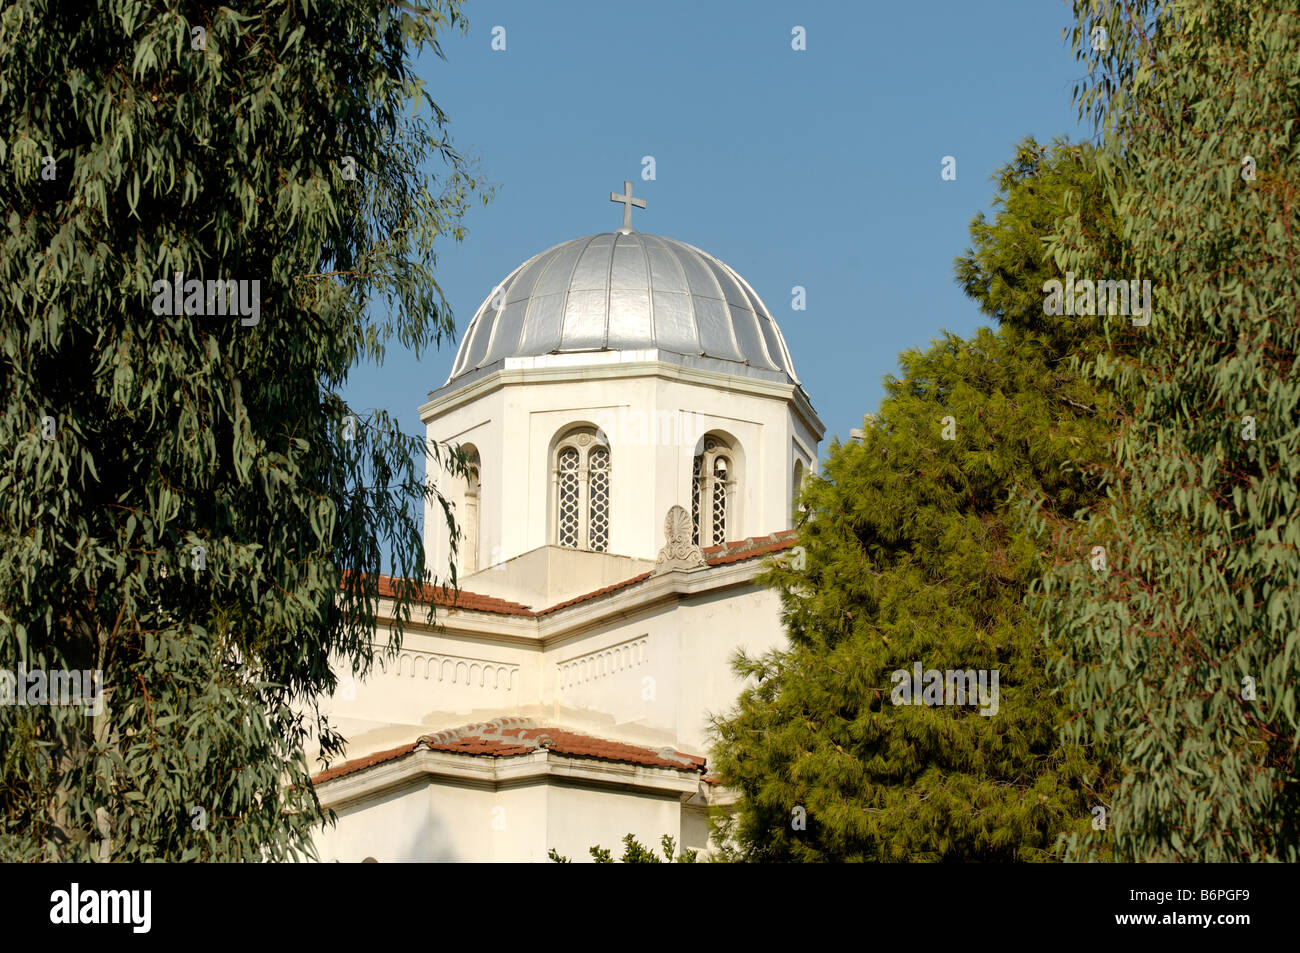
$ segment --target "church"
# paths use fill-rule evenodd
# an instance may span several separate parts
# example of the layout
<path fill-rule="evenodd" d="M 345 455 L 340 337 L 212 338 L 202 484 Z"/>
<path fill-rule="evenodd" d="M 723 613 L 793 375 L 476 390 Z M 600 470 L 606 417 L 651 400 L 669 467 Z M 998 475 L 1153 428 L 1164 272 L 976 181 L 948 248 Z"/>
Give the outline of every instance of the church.
<path fill-rule="evenodd" d="M 359 684 L 347 678 L 323 707 L 349 741 L 348 758 L 315 776 L 318 795 L 339 821 L 315 835 L 319 860 L 350 862 L 545 862 L 551 848 L 578 862 L 598 843 L 618 855 L 626 833 L 655 850 L 666 833 L 682 848 L 709 849 L 708 811 L 735 799 L 709 775 L 709 717 L 730 710 L 742 687 L 729 662 L 739 647 L 753 654 L 786 644 L 779 597 L 754 582 L 767 558 L 801 559 L 794 535 L 793 498 L 804 475 L 815 470 L 824 429 L 798 377 L 781 330 L 752 286 L 724 262 L 685 242 L 634 230 L 631 209 L 646 207 L 625 181 L 620 229 L 565 241 L 520 264 L 487 295 L 462 338 L 449 378 L 418 410 L 430 440 L 461 447 L 472 463 L 471 479 L 436 478 L 460 525 L 457 590 L 427 589 L 437 608 L 431 627 L 417 611 L 405 628 L 401 649 Z M 445 518 L 432 506 L 424 513 L 427 562 L 442 577 L 453 558 Z"/>

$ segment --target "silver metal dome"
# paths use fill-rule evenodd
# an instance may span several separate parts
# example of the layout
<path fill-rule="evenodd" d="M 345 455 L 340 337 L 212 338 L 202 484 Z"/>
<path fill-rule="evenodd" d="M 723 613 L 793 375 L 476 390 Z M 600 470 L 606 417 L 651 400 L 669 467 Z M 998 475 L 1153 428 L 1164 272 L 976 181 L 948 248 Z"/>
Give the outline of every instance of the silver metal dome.
<path fill-rule="evenodd" d="M 448 382 L 508 358 L 588 351 L 656 349 L 686 356 L 728 362 L 765 372 L 781 372 L 798 385 L 791 356 L 775 319 L 747 282 L 729 266 L 697 248 L 675 240 L 628 230 L 589 236 L 558 244 L 523 263 L 493 290 L 477 311 L 461 342 Z"/>

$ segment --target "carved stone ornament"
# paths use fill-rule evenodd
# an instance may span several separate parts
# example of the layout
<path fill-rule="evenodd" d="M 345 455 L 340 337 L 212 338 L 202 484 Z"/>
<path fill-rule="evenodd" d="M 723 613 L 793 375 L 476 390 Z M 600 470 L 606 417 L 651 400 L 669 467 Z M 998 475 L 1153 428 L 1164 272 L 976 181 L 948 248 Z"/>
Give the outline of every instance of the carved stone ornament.
<path fill-rule="evenodd" d="M 591 441 L 590 435 L 586 434 L 581 434 L 577 439 L 578 444 L 583 447 L 586 447 Z"/>
<path fill-rule="evenodd" d="M 685 508 L 679 505 L 675 505 L 669 509 L 664 523 L 666 543 L 659 553 L 656 562 L 655 573 L 706 567 L 707 563 L 700 547 L 691 543 L 692 528 L 691 517 Z"/>

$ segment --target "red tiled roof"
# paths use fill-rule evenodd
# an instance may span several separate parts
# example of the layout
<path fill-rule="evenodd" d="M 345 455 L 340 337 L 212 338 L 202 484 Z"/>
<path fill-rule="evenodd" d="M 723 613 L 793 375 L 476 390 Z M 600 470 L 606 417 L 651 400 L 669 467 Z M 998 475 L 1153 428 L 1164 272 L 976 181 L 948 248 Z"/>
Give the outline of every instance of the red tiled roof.
<path fill-rule="evenodd" d="M 374 753 L 367 756 L 349 761 L 335 767 L 323 771 L 312 777 L 313 783 L 317 784 L 337 778 L 402 756 L 411 753 L 415 748 L 417 743 L 412 743 L 384 751 Z"/>
<path fill-rule="evenodd" d="M 760 557 L 792 547 L 797 539 L 797 530 L 787 530 L 760 537 L 753 537 L 702 549 L 708 565 L 712 567 Z M 618 583 L 575 597 L 539 611 L 536 615 L 541 616 L 630 586 L 649 578 L 653 573 L 647 572 Z"/>
<path fill-rule="evenodd" d="M 416 742 L 349 761 L 315 775 L 312 781 L 318 784 L 360 771 L 423 749 L 474 756 L 511 757 L 531 753 L 542 748 L 561 755 L 672 769 L 693 773 L 703 773 L 706 759 L 666 748 L 654 749 L 600 738 L 560 728 L 534 725 L 530 720 L 516 717 L 502 717 L 487 723 L 470 725 L 422 736 Z"/>
<path fill-rule="evenodd" d="M 421 600 L 443 606 L 464 610 L 537 618 L 586 601 L 630 587 L 649 578 L 653 573 L 646 572 L 620 582 L 563 601 L 552 606 L 535 611 L 522 604 L 467 591 L 426 585 L 421 587 Z M 760 557 L 791 548 L 797 541 L 797 530 L 783 530 L 764 536 L 752 537 L 702 549 L 707 563 L 712 567 Z M 378 585 L 380 597 L 391 598 L 396 596 L 393 577 L 381 574 Z"/>
<path fill-rule="evenodd" d="M 537 613 L 538 616 L 545 615 L 591 599 L 623 589 L 640 582 L 650 577 L 651 572 L 645 572 L 624 581 L 574 597 L 542 610 Z"/>
<path fill-rule="evenodd" d="M 764 537 L 754 537 L 703 549 L 706 560 L 710 566 L 722 565 L 767 555 L 792 547 L 797 541 L 797 530 L 782 530 Z"/>
<path fill-rule="evenodd" d="M 534 612 L 527 606 L 514 602 L 463 590 L 457 590 L 442 586 L 423 585 L 419 587 L 421 600 L 450 608 L 499 614 L 526 616 L 535 616 Z M 398 595 L 394 577 L 381 574 L 378 578 L 378 594 L 384 598 L 394 598 Z"/>

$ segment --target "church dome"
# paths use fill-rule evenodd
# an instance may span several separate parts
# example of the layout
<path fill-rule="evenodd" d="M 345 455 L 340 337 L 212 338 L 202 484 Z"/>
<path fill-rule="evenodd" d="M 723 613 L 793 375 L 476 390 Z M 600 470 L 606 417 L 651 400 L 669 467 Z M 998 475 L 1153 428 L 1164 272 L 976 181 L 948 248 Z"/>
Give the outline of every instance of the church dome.
<path fill-rule="evenodd" d="M 769 310 L 745 280 L 722 261 L 684 242 L 625 229 L 571 240 L 552 247 L 521 264 L 493 289 L 471 320 L 459 347 L 448 382 L 510 358 L 566 353 L 655 349 L 734 373 L 798 381 L 786 343 Z"/>

